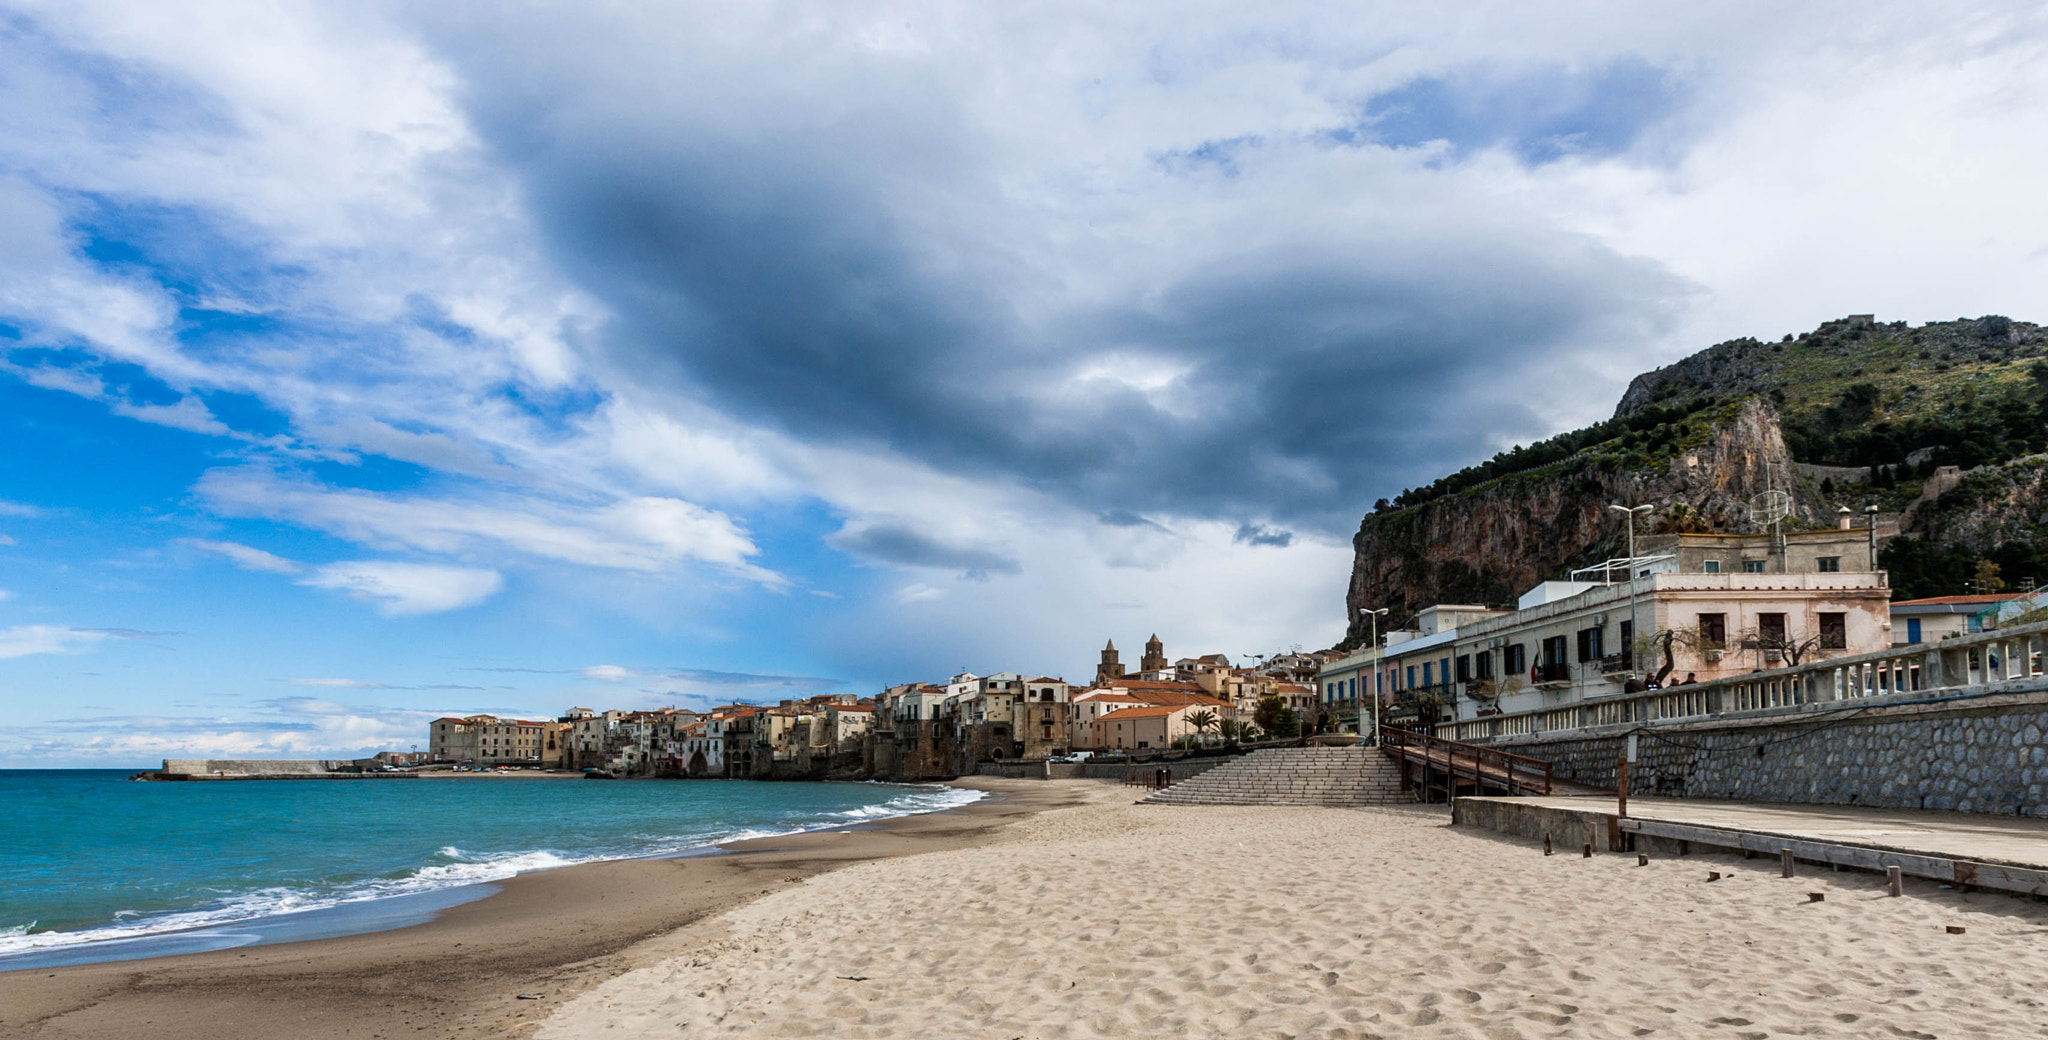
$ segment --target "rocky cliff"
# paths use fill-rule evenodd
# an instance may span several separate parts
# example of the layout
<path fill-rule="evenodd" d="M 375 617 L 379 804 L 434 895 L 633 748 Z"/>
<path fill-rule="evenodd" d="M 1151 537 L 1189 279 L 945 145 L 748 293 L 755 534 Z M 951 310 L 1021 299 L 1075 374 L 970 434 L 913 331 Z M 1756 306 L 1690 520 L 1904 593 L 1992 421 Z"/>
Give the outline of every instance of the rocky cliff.
<path fill-rule="evenodd" d="M 1354 620 L 1363 608 L 1388 607 L 1394 623 L 1434 602 L 1506 604 L 1541 580 L 1564 577 L 1570 568 L 1625 554 L 1626 520 L 1609 505 L 1657 504 L 1658 510 L 1639 524 L 1638 533 L 1683 530 L 1753 530 L 1747 515 L 1748 499 L 1771 486 L 1784 488 L 1797 477 L 1775 410 L 1765 399 L 1753 397 L 1689 415 L 1685 428 L 1654 453 L 1634 452 L 1620 439 L 1600 444 L 1559 462 L 1490 479 L 1466 489 L 1405 508 L 1390 508 L 1367 517 L 1354 540 L 1355 562 L 1347 603 Z M 1801 515 L 1808 523 L 1816 519 L 1816 503 L 1802 494 Z"/>
<path fill-rule="evenodd" d="M 1901 597 L 1968 592 L 2033 579 L 2048 583 L 2048 363 L 2048 329 L 1994 315 L 1916 327 L 1851 316 L 1775 342 L 1746 339 L 1724 342 L 1633 380 L 1611 420 L 1509 452 L 1377 505 L 1354 537 L 1355 563 L 1346 601 L 1351 626 L 1344 646 L 1363 643 L 1360 609 L 1387 607 L 1395 625 L 1431 602 L 1506 603 L 1537 582 L 1624 552 L 1624 519 L 1609 504 L 1654 504 L 1658 511 L 1638 530 L 1752 532 L 1747 500 L 1770 485 L 1789 491 L 1796 502 L 1794 526 L 1822 526 L 1837 507 L 1875 504 L 1904 530 L 1881 559 Z"/>

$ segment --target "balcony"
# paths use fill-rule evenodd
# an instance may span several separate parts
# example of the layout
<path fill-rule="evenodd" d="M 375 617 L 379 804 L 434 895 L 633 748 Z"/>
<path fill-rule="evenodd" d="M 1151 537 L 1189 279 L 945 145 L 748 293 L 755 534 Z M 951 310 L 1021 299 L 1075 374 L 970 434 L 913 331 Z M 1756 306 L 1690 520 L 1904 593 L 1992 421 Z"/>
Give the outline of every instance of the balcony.
<path fill-rule="evenodd" d="M 1538 664 L 1534 669 L 1532 684 L 1538 689 L 1560 689 L 1568 687 L 1572 681 L 1569 664 L 1563 662 Z"/>

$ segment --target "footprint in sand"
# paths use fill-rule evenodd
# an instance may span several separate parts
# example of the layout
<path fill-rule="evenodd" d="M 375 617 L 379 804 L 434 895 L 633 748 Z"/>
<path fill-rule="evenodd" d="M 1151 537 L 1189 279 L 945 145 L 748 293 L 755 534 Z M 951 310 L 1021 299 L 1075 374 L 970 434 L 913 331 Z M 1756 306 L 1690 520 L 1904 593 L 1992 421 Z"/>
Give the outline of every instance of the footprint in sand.
<path fill-rule="evenodd" d="M 1477 969 L 1480 973 L 1487 974 L 1498 974 L 1506 969 L 1506 965 L 1499 962 L 1493 962 L 1481 966 Z"/>

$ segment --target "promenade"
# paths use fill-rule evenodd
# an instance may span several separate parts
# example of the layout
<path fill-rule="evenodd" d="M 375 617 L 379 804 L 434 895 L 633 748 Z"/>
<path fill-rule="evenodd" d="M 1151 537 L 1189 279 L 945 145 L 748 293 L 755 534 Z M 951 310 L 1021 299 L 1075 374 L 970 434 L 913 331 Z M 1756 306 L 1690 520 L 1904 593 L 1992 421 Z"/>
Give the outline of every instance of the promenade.
<path fill-rule="evenodd" d="M 1554 841 L 1575 849 L 1588 842 L 1600 851 L 1686 852 L 1696 845 L 1776 856 L 1787 847 L 1801 861 L 1873 871 L 1898 864 L 1906 875 L 2036 895 L 2048 895 L 2048 819 L 1852 806 L 1792 805 L 1731 801 L 1633 797 L 1623 818 L 1612 794 L 1603 797 L 1581 796 L 1459 799 L 1454 809 L 1455 822 L 1530 838 L 1549 832 Z"/>

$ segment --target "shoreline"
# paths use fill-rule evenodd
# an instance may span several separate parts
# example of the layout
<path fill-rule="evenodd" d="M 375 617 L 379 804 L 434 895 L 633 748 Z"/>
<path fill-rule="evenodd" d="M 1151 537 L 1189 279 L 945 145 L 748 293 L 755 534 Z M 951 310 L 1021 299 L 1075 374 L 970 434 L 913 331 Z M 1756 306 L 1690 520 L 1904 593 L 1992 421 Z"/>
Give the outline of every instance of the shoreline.
<path fill-rule="evenodd" d="M 635 949 L 780 888 L 849 864 L 975 846 L 1017 820 L 1084 800 L 1069 784 L 974 777 L 951 784 L 988 795 L 963 807 L 824 830 L 713 845 L 721 854 L 588 862 L 489 883 L 498 891 L 442 910 L 426 922 L 384 931 L 171 956 L 0 972 L 0 1034 L 30 1037 L 123 1037 L 146 1035 L 164 1040 L 398 1035 L 506 1035 L 539 1021 L 552 1006 L 590 986 L 679 951 Z"/>

